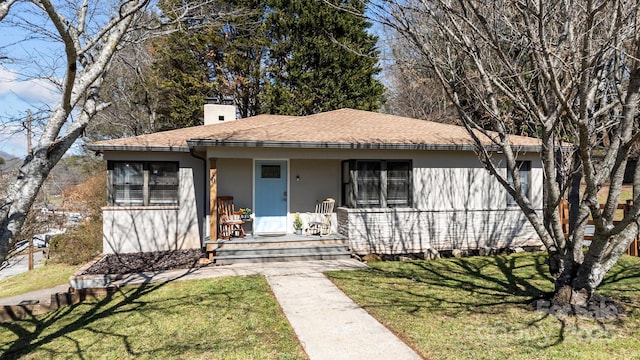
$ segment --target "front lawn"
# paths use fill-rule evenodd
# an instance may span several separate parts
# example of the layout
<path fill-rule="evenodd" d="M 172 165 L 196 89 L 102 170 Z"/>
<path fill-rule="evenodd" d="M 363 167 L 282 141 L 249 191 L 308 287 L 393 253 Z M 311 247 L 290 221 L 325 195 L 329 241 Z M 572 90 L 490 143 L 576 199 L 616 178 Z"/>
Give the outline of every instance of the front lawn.
<path fill-rule="evenodd" d="M 351 298 L 425 357 L 434 359 L 640 359 L 640 258 L 624 257 L 608 275 L 599 292 L 625 304 L 628 316 L 621 320 L 594 320 L 590 318 L 563 318 L 533 310 L 532 302 L 553 289 L 547 270 L 544 253 L 403 262 L 370 262 L 371 270 L 330 272 L 328 276 Z"/>
<path fill-rule="evenodd" d="M 40 359 L 45 358 L 112 359 L 301 359 L 307 358 L 264 278 L 260 276 L 251 276 L 175 282 L 138 287 L 125 287 L 105 299 L 89 301 L 40 316 L 30 320 L 0 324 L 0 349 L 3 353 L 1 358 Z"/>

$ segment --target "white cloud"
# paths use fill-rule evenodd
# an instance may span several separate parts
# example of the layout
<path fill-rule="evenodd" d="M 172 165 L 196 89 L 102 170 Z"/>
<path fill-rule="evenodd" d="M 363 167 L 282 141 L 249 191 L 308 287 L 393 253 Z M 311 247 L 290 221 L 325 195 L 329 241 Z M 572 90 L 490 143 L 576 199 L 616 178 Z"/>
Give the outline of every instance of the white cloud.
<path fill-rule="evenodd" d="M 27 146 L 26 134 L 22 127 L 17 125 L 4 125 L 0 131 L 0 150 L 15 156 L 20 157 L 25 156 L 27 152 L 26 148 Z"/>
<path fill-rule="evenodd" d="M 8 96 L 12 95 L 20 99 L 24 102 L 29 103 L 52 104 L 59 100 L 59 92 L 52 83 L 44 79 L 32 79 L 20 80 L 15 73 L 0 65 L 0 100 Z"/>
<path fill-rule="evenodd" d="M 20 79 L 12 70 L 0 65 L 0 121 L 0 150 L 4 151 L 13 155 L 22 156 L 26 155 L 26 132 L 20 123 L 15 123 L 16 119 L 24 118 L 28 109 L 42 107 L 42 105 L 55 105 L 59 98 L 59 94 L 54 86 L 49 82 L 43 79 Z M 37 132 L 36 128 L 33 133 Z"/>

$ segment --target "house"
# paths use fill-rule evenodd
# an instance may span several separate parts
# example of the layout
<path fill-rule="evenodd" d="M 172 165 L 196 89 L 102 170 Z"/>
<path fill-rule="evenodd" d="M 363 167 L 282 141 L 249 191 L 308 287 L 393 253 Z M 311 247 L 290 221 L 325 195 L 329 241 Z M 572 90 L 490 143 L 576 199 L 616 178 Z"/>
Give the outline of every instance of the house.
<path fill-rule="evenodd" d="M 215 199 L 219 196 L 233 196 L 236 208 L 245 207 L 254 209 L 253 233 L 258 234 L 293 233 L 293 214 L 312 212 L 317 201 L 327 198 L 336 198 L 336 210 L 332 215 L 333 232 L 348 238 L 351 251 L 358 254 L 385 254 L 420 253 L 429 250 L 476 249 L 483 247 L 537 246 L 541 244 L 532 227 L 513 200 L 477 159 L 472 140 L 463 127 L 365 111 L 345 109 L 298 117 L 294 116 L 260 115 L 236 120 L 234 106 L 205 104 L 205 125 L 121 139 L 95 142 L 85 146 L 90 150 L 103 154 L 108 163 L 108 205 L 103 208 L 105 253 L 114 253 L 199 248 L 216 235 Z M 518 150 L 522 179 L 536 208 L 542 209 L 542 170 L 539 156 L 540 142 L 533 138 L 513 136 L 509 139 Z"/>

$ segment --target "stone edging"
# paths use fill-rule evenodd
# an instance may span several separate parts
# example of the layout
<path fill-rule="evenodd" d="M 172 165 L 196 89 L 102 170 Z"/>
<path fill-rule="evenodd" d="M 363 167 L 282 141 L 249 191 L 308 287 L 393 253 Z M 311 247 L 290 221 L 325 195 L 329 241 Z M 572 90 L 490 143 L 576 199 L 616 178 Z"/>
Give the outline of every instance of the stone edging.
<path fill-rule="evenodd" d="M 0 322 L 6 322 L 26 319 L 68 306 L 76 304 L 89 299 L 100 299 L 112 294 L 116 291 L 116 287 L 106 287 L 94 289 L 83 289 L 70 292 L 57 293 L 51 294 L 51 300 L 50 304 L 41 304 L 37 303 L 33 304 L 25 304 L 0 306 Z"/>
<path fill-rule="evenodd" d="M 80 275 L 92 266 L 103 259 L 105 255 L 100 255 L 84 265 L 69 278 L 70 287 L 75 290 L 108 288 L 113 281 L 123 278 L 122 275 L 110 275 L 106 274 L 90 275 Z"/>

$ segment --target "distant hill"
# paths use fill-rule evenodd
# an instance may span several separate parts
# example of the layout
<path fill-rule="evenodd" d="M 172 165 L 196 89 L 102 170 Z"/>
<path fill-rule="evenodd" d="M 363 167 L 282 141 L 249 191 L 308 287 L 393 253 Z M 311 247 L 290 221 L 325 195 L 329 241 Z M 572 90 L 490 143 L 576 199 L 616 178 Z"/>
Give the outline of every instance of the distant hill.
<path fill-rule="evenodd" d="M 15 168 L 19 165 L 22 160 L 22 159 L 16 157 L 0 150 L 0 157 L 4 159 L 5 162 L 4 165 L 0 165 L 0 169 L 5 170 Z"/>
<path fill-rule="evenodd" d="M 0 157 L 5 158 L 3 159 L 8 160 L 12 158 L 14 158 L 16 157 L 12 155 L 0 150 Z"/>

